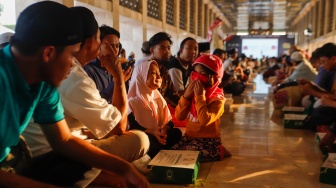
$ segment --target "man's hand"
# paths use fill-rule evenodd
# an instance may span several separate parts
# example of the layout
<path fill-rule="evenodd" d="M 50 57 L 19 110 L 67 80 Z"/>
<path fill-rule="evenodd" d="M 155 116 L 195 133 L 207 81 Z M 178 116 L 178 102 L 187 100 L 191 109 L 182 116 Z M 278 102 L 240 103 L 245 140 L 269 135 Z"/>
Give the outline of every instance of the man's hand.
<path fill-rule="evenodd" d="M 127 81 L 131 78 L 132 72 L 133 70 L 131 66 L 130 66 L 128 67 L 127 68 L 127 69 L 123 71 L 123 73 L 125 81 Z"/>
<path fill-rule="evenodd" d="M 299 86 L 301 89 L 304 95 L 311 95 L 313 90 L 314 90 L 312 83 L 309 81 L 304 80 L 300 80 L 299 82 L 298 80 Z"/>
<path fill-rule="evenodd" d="M 98 57 L 101 62 L 101 63 L 113 77 L 120 77 L 120 76 L 122 73 L 121 63 L 119 62 L 118 57 L 118 51 L 116 48 L 112 48 L 107 41 L 104 41 L 102 48 L 105 48 L 106 54 L 100 54 L 99 57 Z"/>
<path fill-rule="evenodd" d="M 146 177 L 141 174 L 130 164 L 129 167 L 124 175 L 126 178 L 126 179 L 130 186 L 127 187 L 148 188 L 150 187 L 150 185 Z"/>

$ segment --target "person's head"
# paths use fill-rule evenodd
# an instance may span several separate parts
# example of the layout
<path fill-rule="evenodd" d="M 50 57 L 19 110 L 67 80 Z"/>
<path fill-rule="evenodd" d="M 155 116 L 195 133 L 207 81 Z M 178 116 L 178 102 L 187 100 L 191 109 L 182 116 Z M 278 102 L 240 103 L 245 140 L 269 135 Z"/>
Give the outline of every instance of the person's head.
<path fill-rule="evenodd" d="M 101 52 L 102 54 L 106 54 L 107 53 L 104 46 L 105 46 L 105 42 L 106 42 L 114 49 L 120 54 L 121 49 L 120 36 L 120 32 L 115 29 L 111 27 L 106 25 L 103 25 L 99 27 L 100 32 L 101 48 Z"/>
<path fill-rule="evenodd" d="M 283 57 L 283 63 L 287 65 L 285 66 L 291 66 L 289 67 L 293 66 L 293 64 L 290 58 L 290 56 L 286 55 L 288 56 Z"/>
<path fill-rule="evenodd" d="M 312 54 L 311 59 L 310 57 L 310 61 L 314 67 L 315 68 L 318 70 L 321 64 L 319 59 L 320 55 L 319 50 L 321 48 L 317 48 Z"/>
<path fill-rule="evenodd" d="M 152 61 L 150 64 L 148 71 L 146 82 L 146 85 L 152 90 L 154 90 L 160 88 L 162 83 L 162 79 L 160 73 L 159 67 L 157 63 L 158 62 Z"/>
<path fill-rule="evenodd" d="M 130 52 L 129 56 L 127 57 L 134 59 L 135 57 L 135 56 L 134 52 Z"/>
<path fill-rule="evenodd" d="M 10 32 L 6 32 L 1 34 L 0 35 L 0 49 L 4 48 L 7 44 L 9 44 L 11 37 L 15 34 Z"/>
<path fill-rule="evenodd" d="M 202 53 L 210 53 L 210 43 L 208 42 L 200 42 L 199 44 L 198 42 L 199 51 L 198 49 L 199 53 L 198 56 Z"/>
<path fill-rule="evenodd" d="M 61 82 L 68 74 L 70 69 L 74 62 L 74 56 L 79 50 L 82 39 L 82 22 L 78 15 L 71 9 L 58 3 L 51 1 L 43 1 L 31 5 L 22 11 L 18 18 L 15 29 L 15 33 L 11 39 L 11 47 L 14 57 L 17 56 L 16 59 L 21 59 L 23 58 L 31 60 L 30 62 L 37 68 L 38 75 L 35 75 L 35 80 L 39 80 L 44 81 L 53 86 L 57 86 L 61 84 Z M 18 61 L 16 63 L 27 63 Z"/>
<path fill-rule="evenodd" d="M 227 59 L 227 55 L 226 51 L 225 51 L 221 49 L 218 48 L 214 50 L 212 54 L 220 58 L 222 61 L 223 62 Z"/>
<path fill-rule="evenodd" d="M 294 45 L 290 47 L 289 50 L 289 54 L 291 57 L 292 53 L 297 52 L 302 52 L 303 51 L 299 46 L 295 45 Z"/>
<path fill-rule="evenodd" d="M 246 62 L 247 60 L 247 56 L 243 53 L 241 54 L 239 60 L 240 58 L 240 61 Z"/>
<path fill-rule="evenodd" d="M 85 64 L 96 58 L 99 54 L 100 50 L 100 44 L 101 42 L 100 37 L 100 33 L 97 22 L 92 11 L 89 8 L 77 6 L 70 8 L 74 11 L 79 15 L 82 20 L 83 38 L 81 45 L 80 52 L 84 52 L 78 54 L 77 57 L 78 58 L 85 62 L 80 62 Z"/>
<path fill-rule="evenodd" d="M 198 80 L 207 88 L 212 86 L 216 83 L 220 81 L 223 75 L 223 71 L 221 59 L 214 55 L 203 54 L 195 60 L 195 62 L 191 65 L 193 66 L 193 70 L 190 76 L 191 80 Z"/>
<path fill-rule="evenodd" d="M 149 41 L 144 41 L 142 44 L 141 50 L 143 54 L 150 55 L 151 54 L 149 45 Z"/>
<path fill-rule="evenodd" d="M 149 45 L 152 56 L 152 58 L 159 61 L 163 60 L 167 60 L 170 58 L 171 54 L 170 48 L 171 48 L 172 43 L 171 36 L 168 34 L 164 32 L 160 32 L 158 33 L 157 33 L 149 39 Z"/>
<path fill-rule="evenodd" d="M 302 52 L 298 51 L 295 51 L 295 53 L 294 51 L 290 57 L 291 61 L 294 62 L 295 66 L 296 65 L 300 64 L 303 60 L 304 58 Z"/>
<path fill-rule="evenodd" d="M 326 43 L 326 44 L 322 46 L 319 50 L 319 59 L 321 64 L 324 68 L 324 69 L 328 71 L 335 70 L 336 70 L 336 44 L 332 43 Z"/>
<path fill-rule="evenodd" d="M 126 51 L 123 47 L 120 51 L 120 57 L 126 58 Z"/>
<path fill-rule="evenodd" d="M 238 57 L 238 50 L 235 48 L 234 48 L 228 51 L 228 53 L 229 57 L 234 60 Z"/>
<path fill-rule="evenodd" d="M 198 44 L 194 38 L 188 37 L 181 42 L 179 51 L 177 54 L 178 57 L 182 60 L 186 62 L 191 63 L 197 58 L 198 54 Z"/>

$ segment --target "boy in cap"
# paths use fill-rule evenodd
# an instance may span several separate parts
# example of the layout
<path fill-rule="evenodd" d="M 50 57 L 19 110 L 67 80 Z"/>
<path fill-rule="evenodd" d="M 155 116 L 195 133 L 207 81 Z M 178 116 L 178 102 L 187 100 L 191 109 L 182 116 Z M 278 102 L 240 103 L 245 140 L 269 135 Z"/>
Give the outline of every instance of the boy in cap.
<path fill-rule="evenodd" d="M 1 84 L 0 101 L 3 110 L 0 113 L 1 120 L 0 127 L 0 160 L 3 164 L 12 147 L 18 143 L 19 136 L 27 126 L 29 120 L 34 117 L 35 122 L 41 123 L 41 128 L 55 151 L 60 154 L 74 160 L 87 165 L 92 166 L 112 172 L 118 171 L 131 184 L 141 187 L 148 187 L 148 183 L 146 179 L 135 170 L 130 164 L 115 156 L 111 155 L 84 141 L 71 135 L 63 114 L 63 108 L 60 102 L 60 97 L 55 87 L 60 85 L 62 81 L 68 74 L 70 69 L 73 65 L 74 55 L 78 52 L 82 38 L 82 26 L 81 21 L 75 13 L 65 6 L 51 1 L 44 1 L 32 5 L 25 9 L 19 16 L 16 27 L 16 31 L 11 41 L 11 45 L 7 45 L 4 49 L 0 51 L 0 76 Z M 0 170 L 0 186 L 9 187 L 39 187 L 47 185 L 25 178 L 15 175 Z M 85 165 L 82 165 L 85 170 Z"/>

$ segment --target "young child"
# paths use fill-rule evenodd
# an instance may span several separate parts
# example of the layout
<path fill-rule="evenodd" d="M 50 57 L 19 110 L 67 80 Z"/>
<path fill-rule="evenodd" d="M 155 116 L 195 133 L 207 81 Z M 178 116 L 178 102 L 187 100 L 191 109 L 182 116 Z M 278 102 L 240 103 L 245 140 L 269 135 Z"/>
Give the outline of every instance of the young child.
<path fill-rule="evenodd" d="M 133 73 L 128 94 L 129 104 L 131 112 L 128 117 L 130 129 L 137 129 L 145 131 L 149 138 L 150 144 L 149 150 L 147 154 L 152 158 L 162 149 L 169 149 L 181 139 L 182 133 L 179 129 L 173 128 L 173 124 L 171 121 L 171 115 L 168 109 L 167 103 L 157 89 L 161 86 L 162 82 L 158 65 L 156 61 L 153 60 L 149 61 L 145 61 L 135 67 Z"/>
<path fill-rule="evenodd" d="M 179 143 L 172 147 L 173 149 L 186 150 L 192 150 L 201 151 L 201 161 L 210 161 L 221 160 L 232 155 L 222 145 L 219 128 L 220 118 L 224 111 L 224 105 L 225 99 L 222 89 L 218 88 L 223 72 L 221 59 L 213 55 L 202 55 L 192 64 L 193 70 L 190 76 L 191 81 L 180 100 L 176 109 L 176 117 L 180 120 L 187 119 L 186 132 Z"/>

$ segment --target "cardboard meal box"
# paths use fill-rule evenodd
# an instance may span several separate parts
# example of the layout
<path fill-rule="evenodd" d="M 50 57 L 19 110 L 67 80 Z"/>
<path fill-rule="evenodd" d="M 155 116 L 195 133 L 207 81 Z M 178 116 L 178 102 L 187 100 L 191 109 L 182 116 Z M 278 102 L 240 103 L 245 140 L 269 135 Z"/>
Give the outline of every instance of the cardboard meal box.
<path fill-rule="evenodd" d="M 161 150 L 150 162 L 147 166 L 148 170 L 147 177 L 150 182 L 155 183 L 180 184 L 194 184 L 197 178 L 200 167 L 200 151 L 174 150 Z"/>
<path fill-rule="evenodd" d="M 300 107 L 288 106 L 284 106 L 281 111 L 283 115 L 284 114 L 303 114 L 305 109 L 304 107 Z"/>
<path fill-rule="evenodd" d="M 284 117 L 284 126 L 285 128 L 300 129 L 304 129 L 304 121 L 307 116 L 308 115 L 300 114 L 285 114 Z"/>
<path fill-rule="evenodd" d="M 329 153 L 328 156 L 324 162 L 320 169 L 320 182 L 330 184 L 336 185 L 336 153 Z"/>

